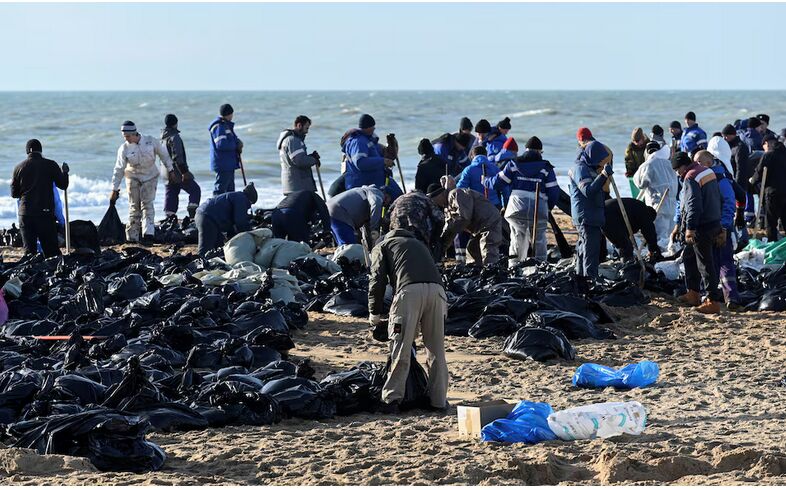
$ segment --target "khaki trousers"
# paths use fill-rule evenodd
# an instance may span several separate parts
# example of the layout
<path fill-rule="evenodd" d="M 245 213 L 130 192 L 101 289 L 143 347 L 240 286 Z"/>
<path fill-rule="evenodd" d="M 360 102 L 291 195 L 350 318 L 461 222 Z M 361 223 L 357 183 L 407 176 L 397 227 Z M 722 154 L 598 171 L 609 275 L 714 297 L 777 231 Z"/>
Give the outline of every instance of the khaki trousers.
<path fill-rule="evenodd" d="M 126 236 L 128 241 L 139 241 L 142 233 L 146 235 L 155 235 L 155 223 L 154 204 L 158 181 L 156 178 L 144 182 L 131 178 L 126 178 L 129 203 L 129 220 L 126 230 Z"/>
<path fill-rule="evenodd" d="M 427 353 L 426 370 L 428 374 L 430 404 L 436 408 L 443 408 L 446 404 L 447 387 L 449 378 L 444 345 L 444 322 L 447 311 L 447 301 L 443 286 L 433 283 L 419 283 L 408 285 L 402 288 L 395 294 L 389 316 L 388 334 L 391 340 L 391 363 L 390 370 L 382 391 L 382 400 L 387 403 L 398 402 L 404 398 L 406 382 L 410 369 L 411 349 L 418 332 L 422 333 L 424 346 Z"/>

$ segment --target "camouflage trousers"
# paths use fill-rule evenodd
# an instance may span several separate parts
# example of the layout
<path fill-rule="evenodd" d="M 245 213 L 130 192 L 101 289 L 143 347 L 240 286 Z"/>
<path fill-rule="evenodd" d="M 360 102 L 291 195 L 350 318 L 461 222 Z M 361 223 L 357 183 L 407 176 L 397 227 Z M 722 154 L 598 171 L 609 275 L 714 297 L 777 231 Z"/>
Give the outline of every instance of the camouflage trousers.
<path fill-rule="evenodd" d="M 155 235 L 155 223 L 154 202 L 158 183 L 158 179 L 156 178 L 144 182 L 131 178 L 126 178 L 129 203 L 129 219 L 126 229 L 126 236 L 128 241 L 135 242 L 139 241 L 142 233 L 145 235 Z"/>

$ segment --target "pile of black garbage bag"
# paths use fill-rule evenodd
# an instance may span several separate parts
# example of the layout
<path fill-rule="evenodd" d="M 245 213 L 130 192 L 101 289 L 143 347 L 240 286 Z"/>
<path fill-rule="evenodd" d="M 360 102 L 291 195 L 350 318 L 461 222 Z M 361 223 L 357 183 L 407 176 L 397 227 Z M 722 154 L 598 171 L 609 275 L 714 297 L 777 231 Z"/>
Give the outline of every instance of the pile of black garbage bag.
<path fill-rule="evenodd" d="M 216 267 L 197 255 L 174 255 L 164 258 L 134 246 L 120 252 L 114 250 L 47 259 L 37 256 L 3 266 L 0 281 L 21 284 L 21 295 L 6 295 L 10 319 L 0 328 L 0 435 L 4 443 L 37 451 L 88 457 L 99 470 L 148 471 L 160 468 L 166 458 L 162 450 L 144 438 L 148 431 L 183 431 L 242 424 L 267 425 L 291 417 L 321 419 L 377 409 L 388 367 L 365 362 L 348 371 L 334 373 L 318 382 L 308 361 L 291 362 L 287 352 L 295 346 L 290 332 L 306 327 L 309 315 L 300 303 L 272 303 L 267 284 L 248 295 L 231 284 L 207 288 L 192 274 Z M 427 407 L 426 373 L 413 361 L 404 408 Z M 348 278 L 328 278 L 314 288 L 340 287 Z M 289 270 L 308 278 L 309 262 L 294 263 Z M 162 277 L 178 273 L 185 279 L 178 285 L 162 285 Z"/>

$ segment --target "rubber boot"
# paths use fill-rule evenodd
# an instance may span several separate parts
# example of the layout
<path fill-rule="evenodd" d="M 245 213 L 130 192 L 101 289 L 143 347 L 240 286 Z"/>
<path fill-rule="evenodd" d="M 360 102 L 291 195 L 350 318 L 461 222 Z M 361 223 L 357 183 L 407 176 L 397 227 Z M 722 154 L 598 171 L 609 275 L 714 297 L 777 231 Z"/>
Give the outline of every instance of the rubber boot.
<path fill-rule="evenodd" d="M 721 309 L 721 303 L 712 300 L 708 298 L 700 305 L 695 310 L 703 314 L 716 314 L 720 313 Z"/>
<path fill-rule="evenodd" d="M 697 307 L 701 304 L 701 296 L 698 291 L 688 290 L 688 292 L 682 295 L 677 298 L 679 302 L 692 306 Z"/>

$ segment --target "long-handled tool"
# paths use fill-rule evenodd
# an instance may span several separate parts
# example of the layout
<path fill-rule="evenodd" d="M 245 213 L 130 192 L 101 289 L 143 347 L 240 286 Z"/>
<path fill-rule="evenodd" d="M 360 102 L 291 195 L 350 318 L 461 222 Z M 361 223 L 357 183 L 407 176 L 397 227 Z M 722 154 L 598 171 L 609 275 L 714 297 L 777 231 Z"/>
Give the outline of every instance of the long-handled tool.
<path fill-rule="evenodd" d="M 325 192 L 321 175 L 320 166 L 321 162 L 317 158 L 317 165 L 315 165 L 316 170 L 323 200 L 327 201 Z"/>
<path fill-rule="evenodd" d="M 70 221 L 69 211 L 68 196 L 68 192 L 67 187 L 64 191 L 65 222 L 65 236 L 66 254 L 70 256 L 71 248 L 71 244 Z M 67 165 L 66 161 L 63 163 Z"/>
<path fill-rule="evenodd" d="M 533 252 L 537 251 L 536 250 L 536 243 L 538 220 L 538 216 L 540 196 L 540 182 L 536 182 L 535 199 L 534 213 L 533 222 L 533 228 L 531 234 L 531 240 Z"/>
<path fill-rule="evenodd" d="M 659 202 L 655 209 L 656 210 L 656 214 L 658 214 L 668 195 L 670 190 L 671 189 L 667 188 L 664 193 L 663 193 Z"/>
<path fill-rule="evenodd" d="M 625 208 L 617 186 L 613 176 L 608 176 L 609 181 L 611 184 L 624 221 L 628 231 L 630 240 L 635 252 L 638 261 L 641 268 L 639 280 L 639 287 L 644 288 L 646 267 L 636 240 Z"/>
<path fill-rule="evenodd" d="M 407 193 L 404 177 L 399 158 L 398 154 L 398 150 L 399 146 L 394 134 L 390 132 L 387 136 L 389 147 L 392 142 L 395 146 L 395 162 L 399 172 L 401 182 L 401 186 L 404 193 Z"/>
<path fill-rule="evenodd" d="M 361 237 L 362 245 L 364 252 L 364 256 L 367 268 L 370 270 L 371 265 L 370 254 L 371 247 L 369 225 L 365 224 L 361 229 Z"/>
<path fill-rule="evenodd" d="M 243 162 L 242 157 L 240 153 L 238 153 L 238 159 L 241 171 L 241 173 L 244 185 L 245 186 L 247 185 L 247 181 Z"/>
<path fill-rule="evenodd" d="M 762 174 L 762 181 L 760 185 L 759 200 L 759 205 L 757 213 L 756 228 L 755 234 L 757 238 L 761 236 L 762 227 L 761 226 L 763 205 L 764 199 L 764 194 L 767 177 L 768 168 L 764 166 Z"/>
<path fill-rule="evenodd" d="M 573 256 L 573 251 L 566 239 L 556 220 L 551 212 L 548 212 L 548 219 L 550 225 L 551 225 L 555 240 L 561 256 L 563 258 L 569 258 Z"/>

